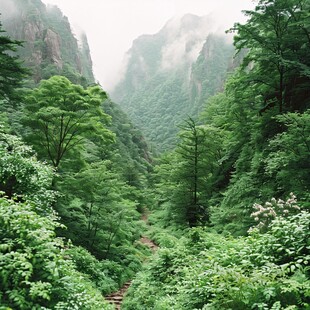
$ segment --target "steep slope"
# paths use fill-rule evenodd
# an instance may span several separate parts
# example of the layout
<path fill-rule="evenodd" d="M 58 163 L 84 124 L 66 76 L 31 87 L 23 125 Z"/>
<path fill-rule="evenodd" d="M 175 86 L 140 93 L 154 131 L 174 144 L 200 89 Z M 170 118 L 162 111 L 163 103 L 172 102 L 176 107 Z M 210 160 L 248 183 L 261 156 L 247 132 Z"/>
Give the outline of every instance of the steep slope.
<path fill-rule="evenodd" d="M 20 0 L 1 0 L 0 5 L 0 9 L 3 26 L 10 37 L 24 42 L 23 47 L 18 51 L 27 66 L 31 68 L 34 81 L 38 82 L 55 74 L 67 76 L 72 82 L 85 84 L 94 82 L 94 78 L 92 70 L 92 64 L 86 36 L 84 34 L 79 43 L 72 31 L 69 21 L 56 6 L 47 6 L 39 0 L 30 0 L 26 1 Z"/>
<path fill-rule="evenodd" d="M 157 151 L 161 152 L 170 149 L 175 145 L 178 126 L 187 116 L 197 116 L 207 98 L 215 94 L 222 86 L 227 72 L 232 65 L 232 59 L 234 51 L 230 38 L 224 35 L 224 32 L 217 33 L 217 27 L 211 16 L 200 17 L 188 14 L 180 18 L 171 19 L 156 35 L 144 35 L 136 39 L 127 54 L 128 62 L 124 77 L 111 94 L 113 100 L 119 103 L 144 133 L 149 141 L 153 143 Z"/>

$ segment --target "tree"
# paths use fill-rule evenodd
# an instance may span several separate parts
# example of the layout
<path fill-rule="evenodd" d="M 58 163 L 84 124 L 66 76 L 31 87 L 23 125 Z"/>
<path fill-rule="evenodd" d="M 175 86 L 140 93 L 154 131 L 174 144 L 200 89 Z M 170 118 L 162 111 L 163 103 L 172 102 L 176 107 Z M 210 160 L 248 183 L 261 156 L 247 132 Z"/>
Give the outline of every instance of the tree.
<path fill-rule="evenodd" d="M 6 36 L 1 34 L 5 32 L 2 28 L 1 21 L 0 23 L 0 79 L 0 100 L 13 101 L 17 99 L 17 94 L 16 89 L 21 86 L 22 80 L 26 76 L 28 71 L 22 67 L 21 61 L 19 61 L 18 56 L 14 55 L 16 51 L 17 47 L 21 46 L 23 42 L 13 40 Z"/>
<path fill-rule="evenodd" d="M 83 246 L 93 253 L 99 258 L 107 258 L 111 257 L 111 251 L 120 245 L 131 244 L 139 234 L 135 223 L 139 218 L 139 214 L 136 210 L 136 203 L 125 198 L 130 190 L 130 186 L 121 181 L 119 176 L 112 170 L 110 161 L 100 161 L 86 166 L 83 170 L 69 176 L 61 182 L 62 194 L 70 197 L 63 202 L 61 200 L 62 206 L 58 211 L 68 227 L 68 231 L 64 231 L 65 236 L 69 238 L 75 243 Z"/>
<path fill-rule="evenodd" d="M 33 90 L 27 95 L 25 105 L 25 115 L 24 122 L 30 129 L 25 134 L 27 139 L 34 147 L 41 158 L 50 160 L 54 167 L 58 168 L 63 159 L 68 153 L 74 149 L 78 154 L 77 147 L 81 148 L 86 137 L 95 136 L 99 137 L 103 141 L 113 141 L 114 135 L 105 126 L 111 118 L 101 110 L 101 104 L 107 95 L 99 86 L 92 86 L 85 89 L 79 85 L 72 84 L 67 78 L 59 76 L 54 76 L 48 80 L 44 80 L 40 83 L 39 87 Z"/>
<path fill-rule="evenodd" d="M 22 44 L 20 41 L 16 41 L 9 38 L 8 36 L 2 35 L 5 31 L 2 29 L 2 25 L 0 21 L 0 120 L 2 124 L 7 126 L 12 131 L 16 130 L 13 125 L 17 117 L 18 119 L 18 114 L 16 110 L 16 105 L 20 102 L 21 94 L 20 87 L 24 78 L 28 75 L 28 70 L 23 67 L 21 62 L 15 52 Z"/>
<path fill-rule="evenodd" d="M 213 174 L 221 157 L 221 141 L 222 139 L 220 131 L 210 126 L 202 125 L 198 125 L 193 119 L 189 118 L 181 127 L 181 131 L 179 135 L 180 141 L 177 148 L 175 157 L 172 157 L 169 170 L 162 168 L 161 170 L 165 175 L 170 170 L 166 183 L 169 184 L 172 207 L 172 211 L 175 215 L 174 217 L 179 221 L 183 221 L 191 227 L 196 226 L 200 224 L 209 222 L 210 218 L 207 200 L 209 195 L 211 195 L 211 186 Z"/>
<path fill-rule="evenodd" d="M 292 191 L 309 202 L 310 172 L 310 110 L 302 114 L 298 113 L 289 113 L 277 116 L 276 120 L 286 128 L 284 132 L 277 134 L 274 138 L 269 141 L 270 152 L 265 159 L 265 168 L 266 172 L 274 181 L 276 188 L 287 195 Z"/>
<path fill-rule="evenodd" d="M 279 112 L 295 109 L 304 110 L 308 103 L 309 95 L 306 90 L 310 77 L 310 59 L 308 51 L 310 46 L 310 29 L 308 20 L 309 4 L 308 0 L 259 0 L 257 5 L 254 11 L 244 11 L 249 18 L 246 24 L 243 25 L 239 23 L 235 24 L 231 31 L 237 31 L 235 38 L 235 46 L 239 52 L 246 47 L 249 51 L 243 62 L 243 67 L 248 69 L 248 83 L 255 86 L 257 93 L 262 93 L 261 108 L 261 113 L 273 106 L 278 106 Z M 298 99 L 296 97 L 296 90 L 299 89 Z"/>
<path fill-rule="evenodd" d="M 261 203 L 272 196 L 277 198 L 287 194 L 291 191 L 303 196 L 307 189 L 308 173 L 306 139 L 301 135 L 309 129 L 304 124 L 306 117 L 293 117 L 294 125 L 287 126 L 285 119 L 293 111 L 305 114 L 310 102 L 309 88 L 310 84 L 309 67 L 310 63 L 309 50 L 309 1 L 300 0 L 258 0 L 255 10 L 245 12 L 248 18 L 245 24 L 236 24 L 231 30 L 237 32 L 235 39 L 235 46 L 239 52 L 248 51 L 242 64 L 226 84 L 223 102 L 227 102 L 224 113 L 220 113 L 220 126 L 224 126 L 227 130 L 227 135 L 224 142 L 224 155 L 221 163 L 227 166 L 224 187 L 220 188 L 218 196 L 213 198 L 212 221 L 221 232 L 226 229 L 233 234 L 245 234 L 251 223 L 248 216 L 251 211 L 251 204 L 254 199 Z M 215 115 L 219 115 L 221 105 L 216 105 Z M 212 123 L 217 120 L 213 116 Z"/>

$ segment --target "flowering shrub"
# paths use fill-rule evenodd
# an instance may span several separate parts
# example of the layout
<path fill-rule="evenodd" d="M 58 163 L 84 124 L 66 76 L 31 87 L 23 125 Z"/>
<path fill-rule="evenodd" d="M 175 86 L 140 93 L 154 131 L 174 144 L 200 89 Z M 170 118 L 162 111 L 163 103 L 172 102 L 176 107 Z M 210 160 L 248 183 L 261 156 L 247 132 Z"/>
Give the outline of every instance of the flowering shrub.
<path fill-rule="evenodd" d="M 270 202 L 266 202 L 263 206 L 259 204 L 255 203 L 253 207 L 256 211 L 251 214 L 251 218 L 252 216 L 256 222 L 260 222 L 254 227 L 250 228 L 249 233 L 255 228 L 262 232 L 268 230 L 268 227 L 272 220 L 279 216 L 286 217 L 295 213 L 301 209 L 297 204 L 296 196 L 292 193 L 290 193 L 290 198 L 285 201 L 281 199 L 276 200 L 275 198 L 272 198 Z"/>

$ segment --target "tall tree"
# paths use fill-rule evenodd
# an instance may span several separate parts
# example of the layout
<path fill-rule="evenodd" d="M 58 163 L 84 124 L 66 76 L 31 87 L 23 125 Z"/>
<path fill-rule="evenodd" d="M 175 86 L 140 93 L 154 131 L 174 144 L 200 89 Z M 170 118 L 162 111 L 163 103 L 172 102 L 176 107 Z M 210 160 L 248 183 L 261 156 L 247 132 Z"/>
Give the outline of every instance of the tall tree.
<path fill-rule="evenodd" d="M 86 166 L 86 168 L 76 173 L 66 177 L 61 183 L 62 193 L 61 206 L 59 212 L 68 229 L 63 232 L 65 236 L 69 238 L 75 243 L 87 248 L 99 258 L 104 258 L 111 257 L 111 251 L 115 250 L 118 246 L 133 242 L 135 238 L 135 234 L 137 229 L 135 221 L 139 219 L 139 213 L 136 211 L 137 203 L 130 200 L 126 197 L 130 191 L 130 186 L 126 185 L 114 171 L 110 161 L 100 161 Z"/>
<path fill-rule="evenodd" d="M 257 92 L 262 93 L 261 113 L 272 106 L 277 105 L 280 113 L 294 109 L 304 110 L 308 104 L 309 94 L 304 88 L 309 84 L 310 74 L 310 58 L 308 53 L 310 45 L 310 39 L 309 14 L 309 1 L 305 0 L 259 0 L 257 5 L 254 11 L 244 11 L 249 18 L 246 24 L 243 25 L 239 23 L 235 24 L 231 31 L 237 31 L 235 38 L 235 46 L 239 51 L 245 48 L 249 50 L 248 55 L 244 58 L 243 67 L 249 69 L 248 79 L 248 83 L 255 86 Z M 296 98 L 296 88 L 303 89 L 303 92 L 299 91 L 299 99 Z"/>
<path fill-rule="evenodd" d="M 181 223 L 189 225 L 190 227 L 209 222 L 209 207 L 207 201 L 208 196 L 211 195 L 211 181 L 215 170 L 218 165 L 218 161 L 221 157 L 221 141 L 222 139 L 220 131 L 210 126 L 198 125 L 193 119 L 189 118 L 181 127 L 180 137 L 180 141 L 176 150 L 176 154 L 170 159 L 170 168 L 166 169 L 167 164 L 163 164 L 161 171 L 164 178 L 169 178 L 165 181 L 168 185 L 170 192 L 165 194 L 170 195 L 172 206 L 171 212 L 174 218 Z"/>
<path fill-rule="evenodd" d="M 25 133 L 28 140 L 34 147 L 42 159 L 48 159 L 57 169 L 65 156 L 72 150 L 82 146 L 87 136 L 96 136 L 106 141 L 113 141 L 114 135 L 105 126 L 111 117 L 104 113 L 101 107 L 102 102 L 106 97 L 106 93 L 98 86 L 93 86 L 86 89 L 79 85 L 72 84 L 67 78 L 59 76 L 54 76 L 48 80 L 44 80 L 40 83 L 39 87 L 31 91 L 26 98 L 24 123 L 31 129 Z"/>

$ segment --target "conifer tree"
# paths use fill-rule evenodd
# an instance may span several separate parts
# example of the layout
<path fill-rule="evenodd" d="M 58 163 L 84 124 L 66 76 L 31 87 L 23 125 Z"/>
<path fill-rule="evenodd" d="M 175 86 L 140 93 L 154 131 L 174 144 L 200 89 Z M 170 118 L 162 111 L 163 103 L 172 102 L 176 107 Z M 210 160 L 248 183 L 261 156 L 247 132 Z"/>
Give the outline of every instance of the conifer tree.
<path fill-rule="evenodd" d="M 2 34 L 6 32 L 3 29 L 0 21 L 0 83 L 0 100 L 11 101 L 16 101 L 18 97 L 16 89 L 21 86 L 22 79 L 26 76 L 27 70 L 22 67 L 22 63 L 14 53 L 18 47 L 22 45 L 22 42 L 14 40 L 7 36 Z"/>

